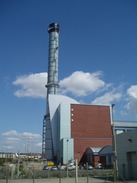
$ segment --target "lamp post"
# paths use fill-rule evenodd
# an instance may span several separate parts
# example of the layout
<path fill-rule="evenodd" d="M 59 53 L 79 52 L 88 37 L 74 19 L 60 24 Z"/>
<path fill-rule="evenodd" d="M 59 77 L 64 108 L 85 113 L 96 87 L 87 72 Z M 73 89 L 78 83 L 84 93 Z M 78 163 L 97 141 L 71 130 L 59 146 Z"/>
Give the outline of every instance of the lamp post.
<path fill-rule="evenodd" d="M 69 139 L 67 139 L 67 178 L 68 176 L 68 145 Z"/>
<path fill-rule="evenodd" d="M 115 104 L 113 104 L 111 105 L 112 109 L 112 140 L 113 154 L 113 162 L 114 176 L 114 182 L 117 182 L 118 174 L 118 169 L 117 158 L 117 154 L 116 139 L 116 133 L 115 129 L 114 116 L 114 108 Z"/>
<path fill-rule="evenodd" d="M 78 152 L 78 165 L 80 165 L 80 152 Z"/>

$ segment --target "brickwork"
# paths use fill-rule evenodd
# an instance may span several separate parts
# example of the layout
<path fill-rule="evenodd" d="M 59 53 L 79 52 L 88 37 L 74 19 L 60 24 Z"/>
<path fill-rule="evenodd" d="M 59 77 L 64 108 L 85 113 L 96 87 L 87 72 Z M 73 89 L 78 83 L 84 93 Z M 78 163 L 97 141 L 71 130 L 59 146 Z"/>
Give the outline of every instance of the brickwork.
<path fill-rule="evenodd" d="M 74 158 L 76 159 L 80 159 L 87 148 L 90 147 L 94 148 L 97 147 L 103 147 L 107 145 L 111 145 L 112 143 L 111 139 L 112 139 L 110 111 L 110 107 L 108 106 L 89 105 L 77 104 L 71 104 L 71 137 L 74 138 Z"/>

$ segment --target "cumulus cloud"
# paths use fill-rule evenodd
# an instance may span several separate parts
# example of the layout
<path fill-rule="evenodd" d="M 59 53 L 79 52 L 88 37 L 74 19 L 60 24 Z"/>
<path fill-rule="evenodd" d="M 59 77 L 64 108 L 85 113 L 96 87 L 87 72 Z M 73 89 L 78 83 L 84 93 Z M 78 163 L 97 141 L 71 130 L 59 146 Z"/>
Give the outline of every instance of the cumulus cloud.
<path fill-rule="evenodd" d="M 6 143 L 4 144 L 10 145 L 14 145 L 11 147 L 15 147 L 13 146 L 19 143 L 20 143 L 20 138 L 12 137 L 8 137 L 6 138 L 5 138 L 4 142 Z"/>
<path fill-rule="evenodd" d="M 4 148 L 4 149 L 12 151 L 10 150 L 14 150 L 14 147 L 9 145 L 5 145 Z"/>
<path fill-rule="evenodd" d="M 92 103 L 92 104 L 103 105 L 110 105 L 114 102 L 112 101 L 119 101 L 120 100 L 122 96 L 121 93 L 107 92 L 109 93 L 106 93 L 102 96 L 96 98 Z"/>
<path fill-rule="evenodd" d="M 15 130 L 11 130 L 9 131 L 8 131 L 4 133 L 3 133 L 1 138 L 3 139 L 2 144 L 2 145 L 5 150 L 14 150 L 14 152 L 18 152 L 16 151 L 20 150 L 24 152 L 27 145 L 28 147 L 29 145 L 29 149 L 33 152 L 41 152 L 41 143 L 42 145 L 41 135 L 36 133 L 28 132 L 26 132 L 20 133 Z M 3 137 L 5 138 L 2 138 Z"/>
<path fill-rule="evenodd" d="M 96 96 L 102 93 L 103 93 L 102 96 L 97 97 L 92 103 L 93 104 L 109 105 L 114 102 L 122 100 L 127 103 L 125 107 L 129 112 L 133 114 L 137 114 L 137 85 L 132 85 L 127 91 L 127 97 L 125 101 L 125 91 L 123 96 L 123 93 L 122 95 L 123 86 L 120 85 L 116 87 L 115 88 L 118 88 L 116 92 L 112 83 L 105 83 L 105 82 L 102 78 L 102 72 L 100 71 L 94 72 L 92 73 L 80 71 L 75 71 L 69 76 L 61 80 L 59 83 L 60 86 L 59 91 L 60 94 L 71 94 L 77 97 L 87 97 L 88 95 L 95 94 Z M 18 87 L 14 94 L 18 97 L 24 97 L 41 98 L 45 98 L 46 96 L 46 90 L 45 85 L 47 82 L 47 73 L 34 73 L 36 74 L 31 74 L 19 76 L 16 79 L 13 83 L 14 86 Z M 22 134 L 22 136 L 26 136 L 27 137 L 32 138 L 31 134 Z M 104 95 L 104 92 L 108 92 L 106 93 Z M 12 133 L 16 133 L 14 132 L 9 132 Z"/>
<path fill-rule="evenodd" d="M 3 136 L 20 136 L 20 134 L 15 130 L 12 130 L 2 133 Z"/>
<path fill-rule="evenodd" d="M 41 98 L 45 98 L 46 96 L 46 90 L 45 85 L 47 82 L 47 73 L 35 73 L 37 74 L 33 74 L 18 76 L 17 79 L 13 82 L 13 86 L 14 85 L 19 87 L 14 94 L 16 95 L 14 96 L 21 97 L 26 97 Z"/>
<path fill-rule="evenodd" d="M 76 71 L 66 78 L 65 78 L 59 82 L 60 86 L 60 88 L 59 92 L 62 94 L 70 93 L 76 96 L 87 96 L 87 95 L 100 90 L 103 90 L 108 87 L 107 86 L 103 80 L 101 79 L 102 75 L 102 73 L 103 72 L 99 71 L 92 73 L 80 71 Z M 46 96 L 46 90 L 45 85 L 47 82 L 47 73 L 35 73 L 37 74 L 33 74 L 18 76 L 17 79 L 12 84 L 18 87 L 20 87 L 14 92 L 15 96 L 20 97 L 27 97 L 40 98 L 38 97 L 45 98 Z"/>
<path fill-rule="evenodd" d="M 42 143 L 36 143 L 35 146 L 40 147 L 42 147 Z"/>
<path fill-rule="evenodd" d="M 30 132 L 26 132 L 22 133 L 23 137 L 26 137 L 32 139 L 40 138 L 41 137 L 40 134 L 34 134 Z"/>
<path fill-rule="evenodd" d="M 137 116 L 137 101 L 132 99 L 131 98 L 125 107 L 128 111 L 129 114 L 133 114 L 133 115 Z"/>
<path fill-rule="evenodd" d="M 127 94 L 131 97 L 137 99 L 137 85 L 132 85 L 129 89 L 128 87 Z"/>
<path fill-rule="evenodd" d="M 71 93 L 77 96 L 86 96 L 90 93 L 92 93 L 96 91 L 105 86 L 105 82 L 101 79 L 102 74 L 103 73 L 99 71 L 92 73 L 80 71 L 77 71 L 73 73 L 68 77 L 60 81 L 61 93 L 65 94 L 67 93 Z"/>
<path fill-rule="evenodd" d="M 127 89 L 127 105 L 126 103 L 125 107 L 128 111 L 129 114 L 133 114 L 133 115 L 137 116 L 137 85 L 132 85 L 131 87 Z"/>
<path fill-rule="evenodd" d="M 6 140 L 12 142 L 10 141 L 15 142 L 16 142 L 20 140 L 20 138 L 11 137 L 7 137 L 9 138 L 6 138 Z"/>

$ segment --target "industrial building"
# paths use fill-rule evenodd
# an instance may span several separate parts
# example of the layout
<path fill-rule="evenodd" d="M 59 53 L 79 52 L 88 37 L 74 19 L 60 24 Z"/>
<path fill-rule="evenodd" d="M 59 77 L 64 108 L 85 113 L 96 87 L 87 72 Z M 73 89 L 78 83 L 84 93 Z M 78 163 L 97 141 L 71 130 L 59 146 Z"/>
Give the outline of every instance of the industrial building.
<path fill-rule="evenodd" d="M 117 154 L 118 168 L 119 176 L 125 179 L 126 180 L 130 180 L 132 179 L 137 180 L 137 175 L 136 171 L 137 163 L 137 129 L 133 129 L 135 130 L 128 131 L 124 133 L 118 134 L 117 137 Z"/>
<path fill-rule="evenodd" d="M 111 119 L 110 106 L 89 105 L 79 103 L 75 100 L 69 97 L 61 95 L 58 95 L 57 90 L 59 86 L 58 81 L 58 60 L 59 40 L 60 28 L 57 23 L 50 24 L 48 29 L 49 37 L 49 43 L 48 66 L 48 81 L 46 86 L 47 88 L 47 99 L 46 114 L 43 120 L 43 130 L 42 149 L 42 153 L 44 157 L 48 160 L 53 160 L 57 162 L 66 163 L 72 160 L 77 159 L 79 163 L 90 162 L 94 167 L 99 160 L 99 156 L 96 154 L 104 147 L 112 144 Z M 90 156 L 86 153 L 88 148 L 95 149 L 99 151 L 94 154 L 94 153 Z"/>
<path fill-rule="evenodd" d="M 94 154 L 95 153 L 90 153 L 90 159 L 88 154 L 86 152 L 87 148 L 92 147 L 90 148 L 101 150 L 105 146 L 112 145 L 112 139 L 110 115 L 110 107 L 106 106 L 90 105 L 80 104 L 74 100 L 68 97 L 60 95 L 54 95 L 50 94 L 49 97 L 48 103 L 50 114 L 51 125 L 52 133 L 52 139 L 53 153 L 54 151 L 53 157 L 54 161 L 65 163 L 74 159 L 77 159 L 79 163 L 84 163 L 88 161 L 90 163 L 94 166 L 96 166 L 99 160 L 99 156 Z M 51 159 L 51 148 L 50 151 L 47 151 L 46 158 Z"/>
<path fill-rule="evenodd" d="M 77 159 L 79 164 L 84 164 L 87 162 L 95 167 L 99 161 L 105 166 L 108 167 L 112 167 L 113 162 L 112 141 L 112 136 L 116 131 L 116 134 L 122 133 L 128 131 L 133 130 L 137 127 L 137 123 L 131 122 L 119 122 L 121 121 L 114 122 L 112 113 L 113 113 L 112 106 L 98 105 L 93 105 L 81 104 L 75 100 L 69 97 L 63 95 L 59 95 L 57 91 L 59 86 L 58 77 L 58 62 L 59 42 L 60 26 L 56 23 L 50 24 L 48 29 L 49 37 L 48 67 L 48 78 L 46 86 L 47 88 L 47 98 L 46 113 L 43 120 L 43 126 L 42 149 L 42 155 L 44 159 L 55 161 L 53 162 L 66 164 L 70 161 Z M 124 164 L 122 165 L 125 172 L 126 172 Z M 119 143 L 118 148 L 121 147 Z"/>
<path fill-rule="evenodd" d="M 137 121 L 114 121 L 114 125 L 116 133 L 117 134 L 122 134 L 120 133 L 131 131 L 137 129 Z"/>
<path fill-rule="evenodd" d="M 79 160 L 82 164 L 86 162 L 87 162 L 93 166 L 97 166 L 99 160 L 98 152 L 105 146 L 111 145 L 112 143 L 111 121 L 110 108 L 109 106 L 93 105 L 76 104 L 72 104 L 71 107 L 71 136 L 74 140 L 74 147 L 75 149 L 74 154 L 74 158 Z M 88 151 L 86 150 L 90 148 L 93 151 Z M 106 162 L 101 162 L 104 163 Z"/>

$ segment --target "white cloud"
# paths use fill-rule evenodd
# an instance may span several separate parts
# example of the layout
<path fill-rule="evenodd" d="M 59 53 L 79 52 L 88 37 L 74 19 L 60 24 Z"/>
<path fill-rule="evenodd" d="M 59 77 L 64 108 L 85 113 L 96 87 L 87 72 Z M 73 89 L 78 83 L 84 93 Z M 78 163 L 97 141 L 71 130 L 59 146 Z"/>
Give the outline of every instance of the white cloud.
<path fill-rule="evenodd" d="M 11 130 L 6 132 L 5 132 L 1 135 L 6 136 L 20 136 L 20 134 L 15 130 Z"/>
<path fill-rule="evenodd" d="M 5 151 L 9 150 L 10 150 L 10 151 L 14 149 L 14 146 L 6 145 L 4 146 L 4 150 L 7 150 Z"/>
<path fill-rule="evenodd" d="M 93 104 L 98 104 L 109 105 L 114 102 L 118 101 L 122 98 L 125 103 L 125 93 L 123 90 L 123 85 L 120 85 L 116 87 L 118 89 L 114 89 L 113 83 L 105 83 L 102 78 L 102 72 L 100 71 L 94 72 L 92 73 L 80 71 L 75 71 L 74 73 L 60 81 L 59 84 L 60 85 L 59 92 L 61 94 L 72 94 L 76 96 L 80 97 L 84 96 L 85 97 L 94 93 L 94 94 L 98 94 L 103 93 L 106 91 L 111 91 L 101 96 L 96 98 L 92 103 Z M 46 91 L 45 85 L 47 82 L 47 73 L 38 73 L 34 74 L 24 75 L 17 77 L 17 79 L 12 84 L 18 87 L 19 87 L 14 94 L 18 97 L 22 97 L 45 98 L 47 90 Z M 127 94 L 128 98 L 126 98 L 127 105 L 125 105 L 125 107 L 129 112 L 133 114 L 137 114 L 136 108 L 137 104 L 137 85 L 133 85 L 127 90 Z M 32 139 L 34 136 L 32 138 L 31 134 L 25 134 L 23 135 Z M 11 132 L 14 133 L 16 132 Z"/>
<path fill-rule="evenodd" d="M 29 132 L 26 132 L 22 133 L 23 137 L 30 138 L 28 139 L 33 139 L 36 138 L 34 139 L 39 138 L 41 137 L 40 134 L 36 134 Z"/>
<path fill-rule="evenodd" d="M 12 142 L 16 142 L 20 140 L 20 138 L 11 137 L 9 137 L 5 139 L 7 140 L 5 141 Z"/>
<path fill-rule="evenodd" d="M 117 101 L 121 99 L 122 96 L 121 93 L 107 92 L 109 93 L 106 93 L 102 96 L 95 99 L 92 103 L 92 104 L 105 105 L 110 105 L 114 102 L 112 101 Z"/>
<path fill-rule="evenodd" d="M 35 73 L 37 74 L 33 74 L 18 76 L 17 78 L 13 83 L 13 85 L 19 86 L 20 88 L 21 89 L 17 89 L 15 93 L 14 92 L 15 96 L 20 97 L 27 97 L 40 98 L 38 97 L 45 98 L 46 96 L 46 90 L 45 85 L 47 82 L 47 73 Z"/>
<path fill-rule="evenodd" d="M 13 149 L 19 144 L 20 144 L 21 140 L 20 138 L 12 137 L 7 137 L 9 138 L 5 138 L 4 141 L 4 147 L 11 146 L 9 147 L 13 147 L 10 149 L 14 148 Z"/>
<path fill-rule="evenodd" d="M 100 71 L 92 73 L 87 72 L 85 73 L 82 71 L 77 71 L 73 73 L 68 77 L 60 81 L 61 93 L 66 94 L 64 93 L 69 93 L 69 92 L 77 96 L 86 96 L 90 93 L 92 93 L 96 91 L 105 86 L 105 82 L 104 81 L 100 79 L 102 75 L 102 73 Z"/>
<path fill-rule="evenodd" d="M 27 132 L 19 133 L 15 130 L 12 130 L 8 131 L 2 134 L 3 138 L 2 139 L 1 145 L 2 145 L 4 150 L 9 150 L 9 151 L 11 150 L 15 152 L 18 152 L 19 149 L 20 151 L 25 152 L 26 147 L 28 147 L 31 152 L 41 152 L 41 146 L 42 142 L 41 135 L 37 133 Z"/>
<path fill-rule="evenodd" d="M 35 146 L 40 147 L 42 147 L 42 143 L 36 143 Z"/>
<path fill-rule="evenodd" d="M 132 85 L 129 89 L 128 87 L 127 94 L 131 97 L 137 99 L 137 85 Z"/>
<path fill-rule="evenodd" d="M 127 89 L 127 104 L 125 106 L 126 110 L 127 108 L 128 114 L 131 114 L 137 116 L 137 85 L 132 85 L 131 87 Z"/>
<path fill-rule="evenodd" d="M 126 106 L 125 107 L 128 111 L 128 113 L 133 115 L 137 116 L 137 100 L 134 100 L 130 98 L 130 99 Z"/>
<path fill-rule="evenodd" d="M 87 95 L 100 90 L 106 90 L 104 89 L 108 87 L 107 86 L 103 80 L 101 79 L 102 75 L 102 73 L 103 72 L 99 71 L 92 73 L 80 71 L 77 71 L 73 73 L 68 77 L 64 79 L 59 82 L 60 86 L 60 88 L 59 92 L 63 94 L 70 93 L 74 94 L 76 96 L 87 96 Z M 45 98 L 46 96 L 46 90 L 45 85 L 47 82 L 47 73 L 35 73 L 37 74 L 33 74 L 18 76 L 17 78 L 13 83 L 13 85 L 20 87 L 20 88 L 16 90 L 15 95 L 15 96 L 20 97 L 27 97 L 40 98 L 38 97 Z"/>

